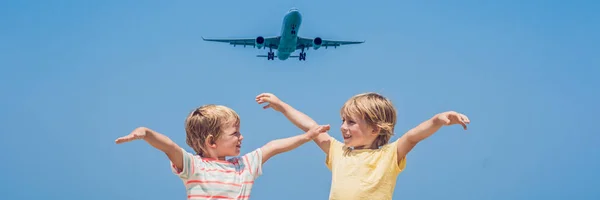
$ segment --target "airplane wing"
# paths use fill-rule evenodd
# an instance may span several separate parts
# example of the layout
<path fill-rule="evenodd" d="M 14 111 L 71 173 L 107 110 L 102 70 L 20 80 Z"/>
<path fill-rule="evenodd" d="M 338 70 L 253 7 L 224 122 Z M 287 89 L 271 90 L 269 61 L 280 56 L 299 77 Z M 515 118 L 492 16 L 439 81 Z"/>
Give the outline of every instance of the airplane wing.
<path fill-rule="evenodd" d="M 256 42 L 259 37 L 255 38 L 207 38 L 201 37 L 205 41 L 217 42 L 228 43 L 231 45 L 235 46 L 239 45 L 244 47 L 249 46 L 256 47 Z M 279 44 L 279 36 L 274 36 L 270 37 L 264 37 L 264 42 L 262 46 L 265 48 L 269 48 L 270 47 L 273 49 L 277 49 L 277 48 Z"/>
<path fill-rule="evenodd" d="M 318 46 L 327 48 L 328 47 L 337 47 L 343 45 L 360 44 L 366 42 L 364 41 L 349 41 L 331 40 L 327 40 L 319 38 L 312 38 L 298 37 L 298 44 L 297 49 L 307 48 L 316 46 L 315 45 L 315 43 L 322 43 Z"/>

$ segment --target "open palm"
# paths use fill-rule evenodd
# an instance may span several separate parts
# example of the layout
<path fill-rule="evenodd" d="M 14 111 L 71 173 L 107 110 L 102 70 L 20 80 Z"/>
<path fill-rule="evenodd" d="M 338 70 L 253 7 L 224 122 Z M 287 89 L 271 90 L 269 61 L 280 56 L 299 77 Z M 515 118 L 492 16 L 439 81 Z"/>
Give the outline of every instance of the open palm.
<path fill-rule="evenodd" d="M 125 136 L 119 138 L 115 140 L 116 144 L 119 144 L 132 141 L 134 140 L 143 139 L 146 135 L 146 134 L 145 130 L 141 129 L 137 128 L 139 129 L 136 129 L 129 134 Z"/>

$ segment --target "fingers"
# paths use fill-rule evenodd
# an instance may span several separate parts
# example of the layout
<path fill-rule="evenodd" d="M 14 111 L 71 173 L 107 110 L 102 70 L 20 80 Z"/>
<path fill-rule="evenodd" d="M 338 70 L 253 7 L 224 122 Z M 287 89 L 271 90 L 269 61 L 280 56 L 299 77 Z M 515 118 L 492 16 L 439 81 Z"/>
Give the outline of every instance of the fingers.
<path fill-rule="evenodd" d="M 257 98 L 256 100 L 258 104 L 262 104 L 266 102 L 269 102 L 270 103 L 269 99 L 267 98 L 269 97 L 260 97 L 262 98 Z M 268 105 L 263 106 L 263 109 L 266 109 L 271 108 L 271 104 L 266 104 Z"/>
<path fill-rule="evenodd" d="M 262 93 L 260 94 L 255 98 L 257 101 L 264 98 L 268 98 L 272 96 L 272 94 L 268 93 Z"/>
<path fill-rule="evenodd" d="M 323 126 L 319 126 L 317 129 L 317 132 L 321 133 L 326 132 L 330 129 L 330 125 L 321 125 Z"/>
<path fill-rule="evenodd" d="M 469 118 L 465 115 L 461 114 L 461 116 L 463 120 L 466 124 L 469 124 L 470 122 Z"/>
<path fill-rule="evenodd" d="M 256 100 L 258 104 L 261 104 L 266 102 L 270 102 L 270 98 L 268 97 L 259 97 L 261 98 L 257 98 Z"/>
<path fill-rule="evenodd" d="M 261 104 L 265 102 L 267 102 L 268 97 L 262 97 L 255 99 L 257 101 L 257 103 Z"/>
<path fill-rule="evenodd" d="M 255 99 L 258 104 L 268 103 L 272 103 L 272 99 L 271 98 L 275 95 L 273 95 L 269 93 L 262 93 L 257 96 L 256 99 Z M 263 106 L 263 110 L 264 109 L 272 108 L 272 105 L 270 104 Z"/>
<path fill-rule="evenodd" d="M 452 112 L 449 112 L 445 115 L 440 116 L 440 120 L 444 122 L 447 125 L 459 124 L 464 128 L 462 129 L 467 130 L 467 125 L 468 123 L 469 125 L 470 121 L 466 115 L 458 113 L 459 112 L 450 111 Z"/>
<path fill-rule="evenodd" d="M 263 106 L 263 109 L 267 109 L 271 107 L 271 104 L 267 104 L 269 105 Z"/>
<path fill-rule="evenodd" d="M 309 136 L 309 137 L 313 139 L 318 135 L 325 133 L 330 129 L 330 125 L 328 124 L 326 125 L 321 125 L 314 127 L 310 127 L 312 128 L 305 133 Z"/>
<path fill-rule="evenodd" d="M 115 141 L 116 144 L 119 144 L 132 141 L 133 140 L 135 140 L 143 138 L 143 136 L 135 134 L 129 134 L 131 135 L 124 136 L 117 139 Z"/>
<path fill-rule="evenodd" d="M 459 121 L 459 124 L 461 124 L 464 130 L 467 130 L 467 127 L 465 122 L 463 121 Z"/>
<path fill-rule="evenodd" d="M 118 144 L 119 144 L 131 141 L 135 139 L 133 135 L 126 135 L 128 136 L 121 137 L 115 140 L 115 143 Z"/>
<path fill-rule="evenodd" d="M 469 120 L 465 115 L 461 114 L 457 114 L 457 116 L 456 116 L 458 119 L 458 123 L 462 125 L 464 130 L 467 130 L 467 124 L 471 123 L 470 122 Z"/>
<path fill-rule="evenodd" d="M 263 93 L 259 94 L 256 98 L 267 97 L 271 95 L 271 93 Z"/>

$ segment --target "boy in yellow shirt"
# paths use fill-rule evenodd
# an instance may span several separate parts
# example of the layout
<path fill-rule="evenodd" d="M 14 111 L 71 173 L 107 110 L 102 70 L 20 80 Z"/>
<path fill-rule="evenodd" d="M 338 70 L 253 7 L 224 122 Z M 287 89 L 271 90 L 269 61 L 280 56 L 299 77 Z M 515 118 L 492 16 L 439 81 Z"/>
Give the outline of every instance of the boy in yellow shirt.
<path fill-rule="evenodd" d="M 409 131 L 395 141 L 388 143 L 393 134 L 396 121 L 396 110 L 390 100 L 376 93 L 363 93 L 351 97 L 343 106 L 340 113 L 342 120 L 341 131 L 344 139 L 342 143 L 325 133 L 319 135 L 313 140 L 326 154 L 326 165 L 332 172 L 332 181 L 329 199 L 334 200 L 372 199 L 383 200 L 391 200 L 394 190 L 397 177 L 404 169 L 406 165 L 405 157 L 414 147 L 418 143 L 431 135 L 445 125 L 461 124 L 465 130 L 469 120 L 465 115 L 451 111 L 438 114 Z M 296 126 L 305 131 L 318 125 L 314 120 L 280 100 L 274 94 L 264 93 L 256 97 L 257 104 L 270 103 L 262 108 L 271 108 L 282 113 Z"/>

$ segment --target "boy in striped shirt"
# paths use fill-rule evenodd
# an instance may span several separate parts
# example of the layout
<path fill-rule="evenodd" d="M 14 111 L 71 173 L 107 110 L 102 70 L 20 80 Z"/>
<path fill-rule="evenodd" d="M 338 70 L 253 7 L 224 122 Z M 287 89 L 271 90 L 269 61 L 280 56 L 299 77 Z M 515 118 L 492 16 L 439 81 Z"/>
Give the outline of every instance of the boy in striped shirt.
<path fill-rule="evenodd" d="M 292 150 L 307 142 L 312 140 L 319 134 L 329 130 L 329 125 L 315 127 L 303 134 L 287 138 L 274 140 L 240 157 L 240 149 L 243 138 L 240 132 L 240 118 L 234 110 L 224 106 L 211 104 L 202 106 L 191 112 L 185 120 L 186 142 L 195 151 L 195 155 L 184 150 L 167 137 L 148 128 L 140 127 L 136 129 L 128 135 L 117 139 L 115 143 L 119 144 L 142 138 L 152 146 L 164 152 L 170 160 L 173 173 L 180 177 L 186 187 L 188 199 L 249 199 L 254 180 L 262 174 L 262 164 L 275 155 Z M 226 159 L 225 156 L 233 158 Z"/>

